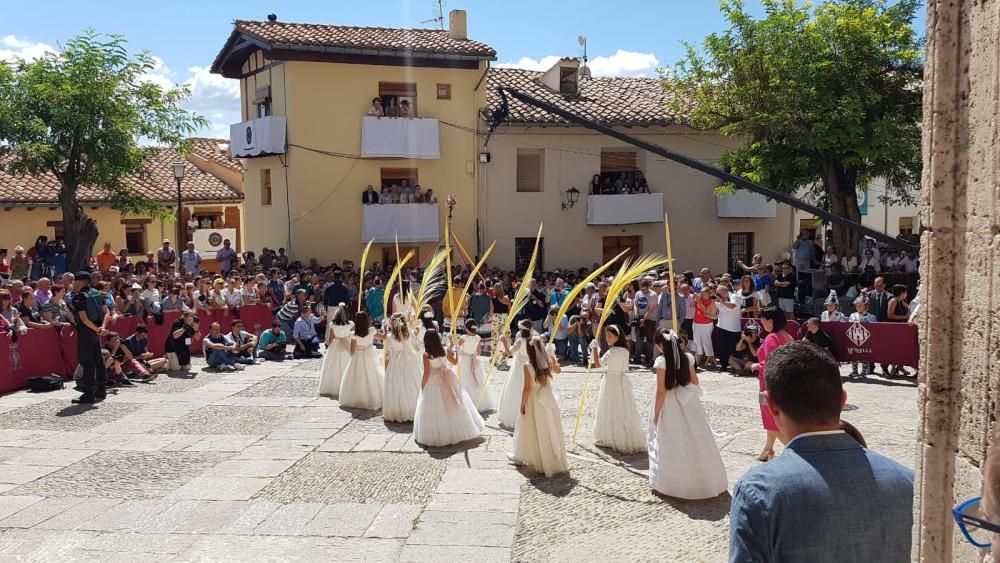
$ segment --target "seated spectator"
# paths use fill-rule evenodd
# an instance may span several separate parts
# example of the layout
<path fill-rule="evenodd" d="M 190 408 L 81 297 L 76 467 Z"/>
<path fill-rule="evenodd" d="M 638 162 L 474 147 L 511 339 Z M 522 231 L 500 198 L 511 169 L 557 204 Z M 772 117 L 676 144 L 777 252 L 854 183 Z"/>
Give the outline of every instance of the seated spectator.
<path fill-rule="evenodd" d="M 243 298 L 243 291 L 238 287 L 237 278 L 230 278 L 227 286 L 223 293 L 227 305 L 233 312 L 234 316 L 239 317 L 239 309 L 244 305 Z"/>
<path fill-rule="evenodd" d="M 231 324 L 230 338 L 236 346 L 234 359 L 237 363 L 248 364 L 255 364 L 256 354 L 257 338 L 252 334 L 243 330 L 244 326 L 242 321 L 238 319 L 234 319 Z"/>
<path fill-rule="evenodd" d="M 234 358 L 236 347 L 235 343 L 230 339 L 228 335 L 221 332 L 221 325 L 217 322 L 212 322 L 210 326 L 210 331 L 205 337 L 203 344 L 204 351 L 207 363 L 210 368 L 214 368 L 220 371 L 236 371 L 236 362 Z"/>
<path fill-rule="evenodd" d="M 57 327 L 67 324 L 71 324 L 75 323 L 75 318 L 70 309 L 67 303 L 66 296 L 66 287 L 62 284 L 57 284 L 52 287 L 51 297 L 47 304 L 43 306 L 39 306 L 39 311 L 43 319 L 47 322 L 55 323 Z"/>
<path fill-rule="evenodd" d="M 433 203 L 435 204 L 439 202 L 433 192 L 433 188 L 427 188 L 426 192 L 424 192 L 423 203 Z"/>
<path fill-rule="evenodd" d="M 191 347 L 193 340 L 201 335 L 199 325 L 200 319 L 190 311 L 185 311 L 182 316 L 173 322 L 165 344 L 169 370 L 189 370 L 191 365 Z"/>
<path fill-rule="evenodd" d="M 814 563 L 850 561 L 910 561 L 913 508 L 913 471 L 864 447 L 840 430 L 840 414 L 847 399 L 836 360 L 816 347 L 802 342 L 793 342 L 776 349 L 767 359 L 764 406 L 773 416 L 780 433 L 788 442 L 783 453 L 769 462 L 751 468 L 736 482 L 731 500 L 729 561 L 788 561 L 807 560 Z M 838 532 L 847 522 L 866 523 L 849 531 Z"/>
<path fill-rule="evenodd" d="M 247 272 L 252 272 L 256 270 L 258 263 L 255 253 L 252 251 L 248 251 L 243 254 L 243 259 L 244 267 Z"/>
<path fill-rule="evenodd" d="M 22 320 L 18 310 L 11 304 L 12 300 L 10 291 L 4 289 L 0 289 L 0 332 L 8 335 L 12 342 L 16 342 L 18 337 L 27 333 L 28 328 Z"/>
<path fill-rule="evenodd" d="M 383 110 L 381 98 L 375 97 L 372 101 L 367 113 L 368 116 L 383 117 L 385 114 Z"/>
<path fill-rule="evenodd" d="M 805 325 L 807 330 L 802 340 L 809 342 L 827 351 L 833 357 L 833 344 L 829 335 L 822 331 L 820 318 L 812 317 L 806 321 Z"/>
<path fill-rule="evenodd" d="M 171 311 L 183 311 L 189 309 L 185 302 L 181 296 L 181 289 L 178 285 L 169 290 L 165 299 L 160 304 L 160 310 L 164 312 Z"/>
<path fill-rule="evenodd" d="M 899 262 L 899 269 L 905 273 L 914 273 L 919 271 L 919 260 L 914 250 L 907 250 Z"/>
<path fill-rule="evenodd" d="M 416 117 L 414 112 L 412 110 L 409 101 L 404 99 L 400 104 L 399 115 L 401 117 Z"/>
<path fill-rule="evenodd" d="M 270 361 L 282 361 L 286 359 L 286 348 L 287 338 L 285 333 L 282 329 L 282 324 L 276 318 L 272 323 L 271 330 L 265 331 L 261 336 L 259 340 L 257 350 L 258 356 Z"/>
<path fill-rule="evenodd" d="M 123 341 L 133 359 L 124 366 L 126 373 L 132 374 L 141 381 L 151 381 L 157 378 L 154 372 L 167 367 L 167 358 L 158 358 L 148 350 L 148 326 L 141 324 L 135 328 L 134 333 Z"/>
<path fill-rule="evenodd" d="M 116 385 L 127 386 L 133 386 L 134 384 L 125 373 L 123 366 L 133 359 L 128 349 L 122 343 L 120 336 L 116 332 L 111 332 L 106 335 L 107 340 L 103 350 L 107 379 L 106 385 L 109 387 Z"/>
<path fill-rule="evenodd" d="M 28 277 L 30 269 L 30 262 L 23 248 L 19 245 L 14 247 L 14 257 L 10 259 L 10 279 L 15 280 L 22 280 Z"/>
<path fill-rule="evenodd" d="M 286 252 L 286 248 L 278 248 L 278 254 L 274 258 L 274 266 L 280 270 L 284 270 L 288 268 L 289 263 L 290 259 Z"/>
<path fill-rule="evenodd" d="M 116 265 L 120 273 L 131 274 L 133 271 L 133 263 L 126 248 L 121 248 L 117 258 Z"/>
<path fill-rule="evenodd" d="M 857 266 L 857 272 L 866 273 L 872 274 L 881 272 L 881 265 L 873 249 L 869 248 L 864 250 L 864 256 Z"/>
<path fill-rule="evenodd" d="M 36 306 L 34 293 L 30 287 L 23 287 L 21 291 L 21 300 L 15 306 L 20 318 L 28 328 L 49 329 L 57 328 L 55 324 L 47 322 L 43 319 Z"/>
<path fill-rule="evenodd" d="M 159 283 L 155 275 L 148 275 L 143 282 L 143 288 L 139 296 L 143 311 L 143 315 L 146 316 L 162 311 L 162 302 L 163 296 L 159 288 Z"/>
<path fill-rule="evenodd" d="M 750 377 L 755 376 L 750 366 L 758 361 L 757 355 L 757 351 L 761 344 L 759 328 L 757 324 L 750 324 L 743 328 L 739 339 L 729 360 L 730 369 L 733 375 Z"/>
<path fill-rule="evenodd" d="M 293 335 L 295 346 L 293 353 L 293 358 L 317 358 L 322 356 L 319 352 L 320 340 L 316 330 L 316 325 L 320 322 L 319 318 L 313 315 L 311 305 L 307 303 L 301 309 L 301 314 L 294 324 Z"/>
<path fill-rule="evenodd" d="M 118 313 L 124 316 L 138 316 L 143 315 L 144 309 L 141 302 L 140 293 L 142 289 L 140 285 L 136 283 L 131 285 L 128 289 L 123 288 L 121 293 L 115 298 L 115 305 Z"/>
<path fill-rule="evenodd" d="M 47 278 L 43 277 L 38 280 L 37 284 L 37 288 L 35 292 L 36 304 L 40 307 L 46 305 L 52 297 L 51 288 L 51 281 Z"/>
<path fill-rule="evenodd" d="M 841 258 L 841 267 L 843 272 L 853 272 L 857 270 L 858 264 L 858 258 L 854 256 L 848 256 L 846 255 Z"/>
<path fill-rule="evenodd" d="M 848 288 L 847 278 L 843 274 L 839 263 L 833 263 L 829 269 L 830 272 L 827 278 L 827 286 L 832 291 L 836 291 L 838 296 L 845 296 Z"/>
<path fill-rule="evenodd" d="M 110 272 L 110 268 L 117 263 L 118 257 L 113 251 L 110 242 L 104 242 L 102 250 L 96 256 L 97 267 L 102 273 L 106 273 Z"/>
<path fill-rule="evenodd" d="M 882 268 L 882 272 L 895 272 L 900 270 L 900 261 L 899 250 L 895 248 L 890 248 L 883 258 Z"/>
<path fill-rule="evenodd" d="M 225 311 L 227 308 L 226 296 L 222 293 L 225 286 L 225 281 L 221 278 L 216 278 L 212 284 L 212 288 L 207 297 L 207 306 L 212 310 Z"/>

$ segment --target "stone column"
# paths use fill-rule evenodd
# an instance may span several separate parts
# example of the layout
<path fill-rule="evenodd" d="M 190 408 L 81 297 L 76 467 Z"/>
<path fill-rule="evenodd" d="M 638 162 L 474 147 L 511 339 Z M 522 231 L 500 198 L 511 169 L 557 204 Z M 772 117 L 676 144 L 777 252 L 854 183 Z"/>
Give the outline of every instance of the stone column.
<path fill-rule="evenodd" d="M 949 512 L 956 502 L 981 494 L 980 470 L 997 410 L 997 375 L 1000 328 L 998 309 L 998 202 L 998 88 L 1000 56 L 1000 2 L 968 0 L 929 0 L 928 5 L 928 42 L 924 84 L 922 222 L 928 229 L 922 236 L 921 264 L 920 361 L 920 421 L 915 508 L 914 559 L 927 562 L 974 561 L 979 556 L 958 531 Z"/>

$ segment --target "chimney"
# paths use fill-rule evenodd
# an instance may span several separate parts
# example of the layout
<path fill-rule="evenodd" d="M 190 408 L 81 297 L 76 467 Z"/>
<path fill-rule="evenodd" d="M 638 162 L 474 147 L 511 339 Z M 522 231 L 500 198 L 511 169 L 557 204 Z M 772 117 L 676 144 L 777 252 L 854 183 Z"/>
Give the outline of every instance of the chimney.
<path fill-rule="evenodd" d="M 464 40 L 468 40 L 467 23 L 467 14 L 465 10 L 452 10 L 449 14 L 449 29 L 448 34 L 451 39 Z"/>

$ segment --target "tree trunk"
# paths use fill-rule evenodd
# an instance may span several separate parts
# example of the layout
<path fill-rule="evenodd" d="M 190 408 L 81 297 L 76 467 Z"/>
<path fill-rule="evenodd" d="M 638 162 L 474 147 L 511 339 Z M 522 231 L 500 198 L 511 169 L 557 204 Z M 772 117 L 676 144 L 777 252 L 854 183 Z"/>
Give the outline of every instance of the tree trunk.
<path fill-rule="evenodd" d="M 853 170 L 845 169 L 842 164 L 834 162 L 824 166 L 823 183 L 829 198 L 831 211 L 842 217 L 858 223 L 862 221 L 856 193 L 857 181 L 857 173 Z M 859 252 L 860 232 L 835 223 L 831 225 L 833 232 L 833 240 L 825 243 L 828 247 L 831 243 L 836 247 L 837 256 L 857 256 Z"/>
<path fill-rule="evenodd" d="M 59 197 L 63 218 L 63 227 L 66 250 L 66 272 L 75 272 L 88 266 L 99 233 L 97 227 L 96 221 L 87 215 L 77 201 L 77 191 L 76 186 L 63 182 Z"/>

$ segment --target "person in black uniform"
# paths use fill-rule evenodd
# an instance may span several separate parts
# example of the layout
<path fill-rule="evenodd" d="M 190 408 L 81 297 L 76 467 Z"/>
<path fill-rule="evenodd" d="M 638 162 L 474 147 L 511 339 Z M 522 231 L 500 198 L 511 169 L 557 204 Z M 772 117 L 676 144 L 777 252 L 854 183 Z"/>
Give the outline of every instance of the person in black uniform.
<path fill-rule="evenodd" d="M 106 398 L 106 383 L 107 377 L 103 359 L 100 338 L 105 333 L 110 314 L 103 294 L 90 286 L 91 276 L 89 272 L 81 271 L 75 275 L 74 283 L 73 310 L 78 321 L 76 327 L 78 360 L 82 369 L 79 385 L 83 395 L 71 401 L 76 404 L 92 404 Z"/>

